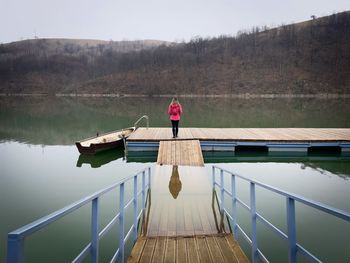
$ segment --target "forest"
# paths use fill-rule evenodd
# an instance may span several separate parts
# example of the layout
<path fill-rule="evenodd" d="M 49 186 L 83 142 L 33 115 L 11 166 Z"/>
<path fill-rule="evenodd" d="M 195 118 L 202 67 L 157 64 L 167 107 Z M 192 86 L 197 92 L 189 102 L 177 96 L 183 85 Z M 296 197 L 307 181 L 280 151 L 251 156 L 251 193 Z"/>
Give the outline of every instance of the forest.
<path fill-rule="evenodd" d="M 242 30 L 231 36 L 223 36 L 208 38 L 197 36 L 187 42 L 177 43 L 153 40 L 127 41 L 73 40 L 61 39 L 32 39 L 0 45 L 0 94 L 104 94 L 156 96 L 170 94 L 215 95 L 248 94 L 350 94 L 350 12 L 348 11 L 299 23 L 279 26 L 275 28 L 255 27 L 249 30 Z"/>

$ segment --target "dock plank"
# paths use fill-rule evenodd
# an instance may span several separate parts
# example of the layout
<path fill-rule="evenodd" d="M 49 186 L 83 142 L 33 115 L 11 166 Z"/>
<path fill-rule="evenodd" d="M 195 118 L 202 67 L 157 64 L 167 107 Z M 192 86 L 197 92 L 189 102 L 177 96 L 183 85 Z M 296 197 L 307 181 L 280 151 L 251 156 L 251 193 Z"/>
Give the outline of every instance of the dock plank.
<path fill-rule="evenodd" d="M 206 239 L 211 257 L 213 260 L 213 262 L 225 262 L 225 261 L 220 251 L 220 249 L 214 239 L 214 237 L 206 237 Z"/>
<path fill-rule="evenodd" d="M 173 140 L 171 141 L 160 141 L 159 151 L 158 152 L 157 163 L 161 165 L 181 165 L 200 166 L 204 166 L 204 160 L 201 149 L 200 142 L 197 140 Z"/>
<path fill-rule="evenodd" d="M 176 262 L 184 262 L 184 263 L 188 262 L 187 257 L 187 252 L 186 254 L 187 249 L 186 246 L 186 242 L 185 238 L 181 237 L 180 237 L 178 238 L 177 239 L 177 247 Z"/>
<path fill-rule="evenodd" d="M 133 248 L 131 253 L 128 259 L 128 262 L 131 263 L 136 263 L 140 261 L 141 257 L 144 247 L 145 244 L 147 240 L 145 237 L 139 237 Z"/>
<path fill-rule="evenodd" d="M 350 129 L 344 128 L 180 128 L 179 135 L 179 139 L 184 140 L 219 140 L 252 141 L 288 141 L 305 142 L 316 141 L 320 142 L 325 141 L 350 141 Z M 127 138 L 128 141 L 169 141 L 173 140 L 170 133 L 170 128 L 139 128 Z"/>
<path fill-rule="evenodd" d="M 152 262 L 155 263 L 162 263 L 164 259 L 165 252 L 166 238 L 164 237 L 158 237 L 157 240 L 155 248 Z"/>
<path fill-rule="evenodd" d="M 155 263 L 162 262 L 169 262 L 173 263 L 177 262 L 184 263 L 205 263 L 228 262 L 248 263 L 249 261 L 236 241 L 233 240 L 231 234 L 223 234 L 219 235 L 204 235 L 188 237 L 140 237 L 135 244 L 129 257 L 127 263 L 150 262 Z M 142 250 L 139 249 L 141 242 L 144 244 Z"/>
<path fill-rule="evenodd" d="M 195 238 L 191 237 L 193 238 L 185 238 L 186 242 L 187 251 L 188 259 L 189 263 L 200 263 L 198 252 L 198 248 L 196 242 L 196 238 Z"/>
<path fill-rule="evenodd" d="M 152 259 L 155 246 L 157 239 L 155 238 L 149 237 L 151 238 L 147 238 L 146 243 L 142 252 L 142 254 L 140 258 L 139 262 L 143 262 L 145 263 L 152 262 Z"/>
<path fill-rule="evenodd" d="M 238 263 L 238 261 L 233 251 L 230 246 L 227 245 L 228 243 L 226 239 L 215 237 L 215 241 L 220 249 L 220 251 L 224 258 L 226 262 Z"/>
<path fill-rule="evenodd" d="M 174 238 L 167 238 L 166 248 L 165 259 L 164 257 L 164 262 L 169 263 L 175 263 L 176 261 L 176 239 Z"/>
<path fill-rule="evenodd" d="M 198 247 L 198 253 L 200 258 L 200 262 L 203 263 L 208 263 L 213 262 L 209 252 L 208 246 L 207 245 L 205 236 L 197 236 L 196 239 Z"/>
<path fill-rule="evenodd" d="M 226 235 L 225 238 L 228 243 L 233 251 L 239 263 L 240 262 L 249 262 L 249 260 L 245 254 L 244 253 L 242 249 L 239 245 L 237 241 L 233 239 L 232 235 Z"/>

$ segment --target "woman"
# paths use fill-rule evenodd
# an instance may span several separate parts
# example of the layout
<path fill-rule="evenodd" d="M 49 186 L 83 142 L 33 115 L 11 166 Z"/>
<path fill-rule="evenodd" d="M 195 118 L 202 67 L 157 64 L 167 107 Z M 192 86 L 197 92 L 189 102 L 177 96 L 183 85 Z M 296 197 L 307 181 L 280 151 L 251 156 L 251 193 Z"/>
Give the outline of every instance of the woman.
<path fill-rule="evenodd" d="M 177 98 L 173 98 L 168 108 L 168 113 L 170 117 L 170 119 L 172 123 L 172 128 L 173 138 L 179 137 L 178 136 L 178 128 L 180 117 L 182 113 L 182 107 Z"/>

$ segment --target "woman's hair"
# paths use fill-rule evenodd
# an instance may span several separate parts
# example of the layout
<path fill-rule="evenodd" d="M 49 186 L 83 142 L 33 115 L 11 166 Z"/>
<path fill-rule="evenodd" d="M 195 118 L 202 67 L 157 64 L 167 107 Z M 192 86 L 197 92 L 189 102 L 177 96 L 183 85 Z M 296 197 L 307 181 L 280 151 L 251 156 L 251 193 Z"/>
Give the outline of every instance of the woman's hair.
<path fill-rule="evenodd" d="M 174 96 L 171 102 L 171 104 L 178 103 L 179 103 L 178 99 L 175 97 Z"/>

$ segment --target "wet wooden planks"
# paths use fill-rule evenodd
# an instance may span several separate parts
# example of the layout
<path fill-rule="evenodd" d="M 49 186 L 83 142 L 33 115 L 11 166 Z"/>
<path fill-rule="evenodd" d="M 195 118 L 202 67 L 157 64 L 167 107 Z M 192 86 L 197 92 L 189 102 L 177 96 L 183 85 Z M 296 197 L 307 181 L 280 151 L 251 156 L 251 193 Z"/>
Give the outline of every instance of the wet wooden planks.
<path fill-rule="evenodd" d="M 211 205 L 210 199 L 203 195 L 197 196 L 199 197 L 184 198 L 187 203 L 183 201 L 177 202 L 169 202 L 166 196 L 160 196 L 167 200 L 157 200 L 151 208 L 149 223 L 147 229 L 147 236 L 188 236 L 208 234 L 215 234 L 223 232 L 229 232 L 230 230 L 226 220 L 222 220 L 220 212 L 216 207 L 213 212 Z"/>
<path fill-rule="evenodd" d="M 184 263 L 189 262 L 193 263 L 200 262 L 231 262 L 244 263 L 249 261 L 236 241 L 233 239 L 231 234 L 218 234 L 216 235 L 205 235 L 186 237 L 140 237 L 137 241 L 128 259 L 128 263 L 145 262 L 179 262 Z"/>
<path fill-rule="evenodd" d="M 350 129 L 342 128 L 180 128 L 179 133 L 179 140 L 219 140 L 254 141 L 288 141 L 303 142 L 316 141 L 320 142 L 325 141 L 350 141 Z M 132 134 L 128 139 L 130 141 L 158 141 L 173 140 L 170 128 L 140 128 Z"/>
<path fill-rule="evenodd" d="M 152 196 L 148 223 L 146 232 L 147 236 L 186 236 L 216 234 L 230 231 L 226 221 L 222 222 L 220 213 L 215 200 L 213 200 L 213 193 L 211 185 L 204 167 L 196 166 L 184 166 L 156 165 L 152 185 Z"/>
<path fill-rule="evenodd" d="M 160 144 L 158 154 L 157 163 L 163 165 L 178 165 L 199 166 L 204 166 L 204 162 L 201 149 L 200 142 L 197 140 L 173 140 L 171 141 L 160 141 Z"/>

